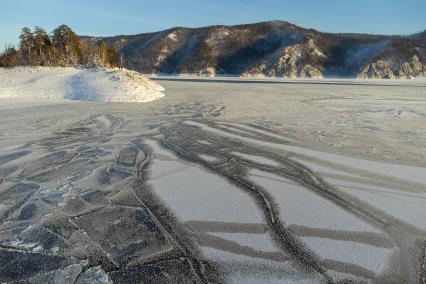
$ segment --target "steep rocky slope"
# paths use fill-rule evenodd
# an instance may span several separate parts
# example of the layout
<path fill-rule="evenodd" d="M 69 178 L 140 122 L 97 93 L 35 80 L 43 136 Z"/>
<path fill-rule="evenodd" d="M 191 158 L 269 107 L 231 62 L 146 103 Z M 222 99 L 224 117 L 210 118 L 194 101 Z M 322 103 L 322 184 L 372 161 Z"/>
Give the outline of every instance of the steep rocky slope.
<path fill-rule="evenodd" d="M 355 34 L 336 34 L 324 33 L 311 29 L 307 29 L 282 21 L 271 21 L 252 24 L 233 26 L 214 26 L 198 28 L 188 28 L 178 27 L 158 32 L 127 36 L 119 36 L 104 38 L 108 45 L 115 47 L 122 56 L 125 67 L 148 73 L 157 73 L 180 74 L 184 73 L 204 75 L 228 74 L 246 76 L 274 76 L 291 78 L 302 77 L 341 76 L 364 78 L 408 78 L 425 76 L 426 68 L 426 36 L 425 32 L 408 37 Z M 81 37 L 88 42 L 98 40 L 92 37 Z"/>

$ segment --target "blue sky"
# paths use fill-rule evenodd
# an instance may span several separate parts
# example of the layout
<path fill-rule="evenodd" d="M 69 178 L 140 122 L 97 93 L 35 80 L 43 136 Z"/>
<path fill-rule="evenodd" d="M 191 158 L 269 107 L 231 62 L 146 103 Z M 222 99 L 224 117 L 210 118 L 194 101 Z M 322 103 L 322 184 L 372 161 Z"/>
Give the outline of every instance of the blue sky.
<path fill-rule="evenodd" d="M 33 27 L 38 24 L 50 31 L 55 27 L 63 23 L 72 27 L 78 34 L 104 36 L 122 34 L 133 34 L 160 30 L 175 26 L 196 27 L 215 24 L 237 24 L 276 19 L 288 21 L 301 26 L 329 32 L 354 32 L 384 34 L 410 34 L 426 29 L 426 0 L 262 0 L 127 0 L 22 0 L 0 0 L 0 50 L 8 43 L 16 44 L 20 29 L 24 26 Z"/>

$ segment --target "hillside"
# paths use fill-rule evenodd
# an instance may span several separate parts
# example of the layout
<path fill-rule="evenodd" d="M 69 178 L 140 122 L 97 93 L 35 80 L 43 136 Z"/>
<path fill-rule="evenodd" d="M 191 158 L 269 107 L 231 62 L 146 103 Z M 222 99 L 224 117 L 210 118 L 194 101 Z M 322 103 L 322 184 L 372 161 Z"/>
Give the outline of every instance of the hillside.
<path fill-rule="evenodd" d="M 146 73 L 190 74 L 207 75 L 225 74 L 245 76 L 274 76 L 291 78 L 302 77 L 341 76 L 364 78 L 410 78 L 426 76 L 426 37 L 424 32 L 411 37 L 355 34 L 331 34 L 303 28 L 284 21 L 271 21 L 252 24 L 233 26 L 214 26 L 198 28 L 177 27 L 159 32 L 109 37 L 103 39 L 109 47 L 114 47 L 119 55 L 123 57 L 123 63 L 127 68 Z M 86 43 L 97 42 L 100 38 L 90 37 L 81 37 Z"/>

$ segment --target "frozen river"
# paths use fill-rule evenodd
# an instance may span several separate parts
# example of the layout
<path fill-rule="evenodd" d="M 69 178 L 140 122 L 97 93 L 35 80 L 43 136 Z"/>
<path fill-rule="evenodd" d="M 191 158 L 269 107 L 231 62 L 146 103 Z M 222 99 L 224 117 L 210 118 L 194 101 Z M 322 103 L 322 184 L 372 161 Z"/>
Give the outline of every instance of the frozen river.
<path fill-rule="evenodd" d="M 24 99 L 0 99 L 0 282 L 57 283 L 133 283 L 143 280 L 148 283 L 216 282 L 239 283 L 421 283 L 426 277 L 426 92 L 425 81 L 322 81 L 277 81 L 273 84 L 257 81 L 235 84 L 235 79 L 201 80 L 163 77 L 160 82 L 166 89 L 166 96 L 156 101 L 142 104 L 106 103 Z"/>

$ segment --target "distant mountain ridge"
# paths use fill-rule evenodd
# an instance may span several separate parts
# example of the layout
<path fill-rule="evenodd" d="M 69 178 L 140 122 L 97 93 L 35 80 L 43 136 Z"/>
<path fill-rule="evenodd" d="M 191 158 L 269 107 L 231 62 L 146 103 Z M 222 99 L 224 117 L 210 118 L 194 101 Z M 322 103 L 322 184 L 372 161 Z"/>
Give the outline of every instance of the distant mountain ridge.
<path fill-rule="evenodd" d="M 426 76 L 426 31 L 412 36 L 398 36 L 355 34 L 337 34 L 320 32 L 313 29 L 306 29 L 284 21 L 269 21 L 251 24 L 231 26 L 212 26 L 197 28 L 177 27 L 157 32 L 134 35 L 123 35 L 103 38 L 109 47 L 114 47 L 122 58 L 125 67 L 146 73 L 214 75 L 218 74 L 237 75 L 246 77 L 255 76 L 273 76 L 290 78 L 307 77 L 340 76 L 362 78 L 410 78 Z M 99 38 L 91 37 L 80 37 L 87 42 L 95 41 Z"/>

